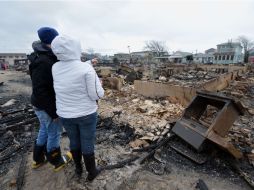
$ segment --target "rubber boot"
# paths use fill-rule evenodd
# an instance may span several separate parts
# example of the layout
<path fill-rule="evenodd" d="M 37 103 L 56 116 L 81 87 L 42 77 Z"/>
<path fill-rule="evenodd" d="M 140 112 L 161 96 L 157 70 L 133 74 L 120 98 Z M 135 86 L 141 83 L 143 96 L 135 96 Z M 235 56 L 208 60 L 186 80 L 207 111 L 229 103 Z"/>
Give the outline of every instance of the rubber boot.
<path fill-rule="evenodd" d="M 35 141 L 33 153 L 33 159 L 32 168 L 34 169 L 38 168 L 44 164 L 45 164 L 47 160 L 45 158 L 45 149 L 46 145 L 40 146 L 36 144 L 36 141 Z"/>
<path fill-rule="evenodd" d="M 96 167 L 95 158 L 94 154 L 83 154 L 83 156 L 87 172 L 88 172 L 87 180 L 89 181 L 93 181 L 96 177 L 101 171 L 101 169 Z"/>
<path fill-rule="evenodd" d="M 72 154 L 69 152 L 68 151 L 65 155 L 61 155 L 61 151 L 60 148 L 61 147 L 57 148 L 52 151 L 47 153 L 47 158 L 50 163 L 54 166 L 54 171 L 57 172 L 63 168 L 67 163 L 71 161 L 72 157 Z"/>
<path fill-rule="evenodd" d="M 81 161 L 82 159 L 82 155 L 81 150 L 71 150 L 71 152 L 75 165 L 75 172 L 78 177 L 81 177 L 83 170 Z"/>

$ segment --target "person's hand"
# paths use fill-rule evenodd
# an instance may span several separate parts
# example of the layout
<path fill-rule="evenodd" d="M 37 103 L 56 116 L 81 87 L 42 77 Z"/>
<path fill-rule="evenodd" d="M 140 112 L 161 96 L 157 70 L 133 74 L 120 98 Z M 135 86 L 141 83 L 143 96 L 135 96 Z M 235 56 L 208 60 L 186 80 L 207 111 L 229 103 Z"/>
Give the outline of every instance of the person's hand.
<path fill-rule="evenodd" d="M 93 58 L 91 61 L 92 65 L 96 65 L 98 63 L 98 59 L 97 58 Z"/>

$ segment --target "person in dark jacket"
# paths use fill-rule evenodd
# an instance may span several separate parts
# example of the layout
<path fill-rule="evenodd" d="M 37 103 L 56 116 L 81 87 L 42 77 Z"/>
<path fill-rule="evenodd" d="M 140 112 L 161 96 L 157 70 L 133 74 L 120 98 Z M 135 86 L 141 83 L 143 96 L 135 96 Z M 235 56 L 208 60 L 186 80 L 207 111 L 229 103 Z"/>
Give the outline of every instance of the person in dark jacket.
<path fill-rule="evenodd" d="M 53 40 L 58 34 L 58 33 L 55 29 L 47 27 L 43 27 L 38 30 L 38 34 L 40 41 L 33 42 L 32 47 L 34 51 L 28 58 L 30 61 L 29 70 L 32 82 L 32 89 L 31 102 L 34 107 L 35 114 L 38 118 L 40 123 L 40 127 L 38 135 L 34 146 L 33 157 L 33 161 L 32 168 L 37 168 L 46 162 L 45 156 L 50 163 L 55 166 L 54 170 L 59 171 L 67 162 L 71 160 L 71 153 L 69 152 L 62 156 L 60 146 L 61 125 L 60 125 L 56 111 L 55 94 L 53 86 L 53 81 L 52 74 L 51 70 L 53 65 L 57 60 L 56 56 L 52 52 L 50 44 Z"/>

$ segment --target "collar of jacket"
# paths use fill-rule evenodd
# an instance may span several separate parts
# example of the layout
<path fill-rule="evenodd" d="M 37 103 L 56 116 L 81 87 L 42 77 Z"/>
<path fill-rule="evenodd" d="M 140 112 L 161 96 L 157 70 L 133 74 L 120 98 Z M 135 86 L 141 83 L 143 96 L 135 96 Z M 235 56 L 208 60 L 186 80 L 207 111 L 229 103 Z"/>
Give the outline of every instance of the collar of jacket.
<path fill-rule="evenodd" d="M 48 53 L 53 54 L 52 50 L 50 49 L 52 48 L 50 48 L 45 44 L 40 41 L 36 41 L 32 43 L 32 47 L 34 51 L 34 52 L 39 53 Z"/>
<path fill-rule="evenodd" d="M 35 41 L 34 43 L 33 41 L 32 47 L 34 51 L 34 52 L 27 56 L 31 63 L 35 62 L 40 55 L 46 55 L 51 57 L 56 60 L 57 60 L 56 56 L 55 56 L 50 48 L 43 43 L 40 42 L 42 41 Z"/>

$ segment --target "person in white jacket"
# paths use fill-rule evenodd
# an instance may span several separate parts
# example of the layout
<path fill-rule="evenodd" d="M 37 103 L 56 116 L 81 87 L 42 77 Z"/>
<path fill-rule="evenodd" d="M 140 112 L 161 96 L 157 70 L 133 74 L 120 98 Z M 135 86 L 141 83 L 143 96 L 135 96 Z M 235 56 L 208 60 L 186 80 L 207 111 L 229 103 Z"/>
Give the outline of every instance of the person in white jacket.
<path fill-rule="evenodd" d="M 53 52 L 57 57 L 59 61 L 52 67 L 53 82 L 56 95 L 56 103 L 57 113 L 60 118 L 70 140 L 70 148 L 76 168 L 76 174 L 81 177 L 82 173 L 82 166 L 81 161 L 83 156 L 86 168 L 88 172 L 87 180 L 91 181 L 100 173 L 100 169 L 97 168 L 95 162 L 94 149 L 97 118 L 97 100 L 104 96 L 104 92 L 101 83 L 90 61 L 85 62 L 81 62 L 80 58 L 81 56 L 81 46 L 79 42 L 67 36 L 57 36 L 52 42 L 51 47 Z"/>

